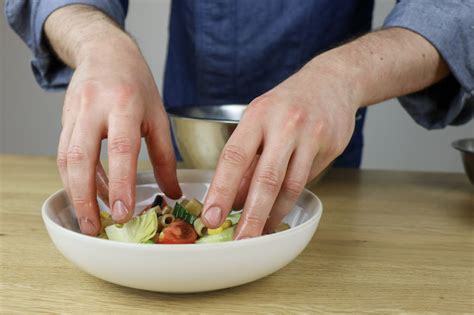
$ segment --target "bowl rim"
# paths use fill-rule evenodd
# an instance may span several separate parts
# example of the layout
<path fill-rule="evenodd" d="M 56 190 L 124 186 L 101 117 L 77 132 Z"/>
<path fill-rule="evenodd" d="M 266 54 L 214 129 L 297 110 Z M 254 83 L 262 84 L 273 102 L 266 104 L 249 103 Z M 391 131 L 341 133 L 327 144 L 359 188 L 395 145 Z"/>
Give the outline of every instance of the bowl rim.
<path fill-rule="evenodd" d="M 467 149 L 463 146 L 461 146 L 461 143 L 466 142 L 474 142 L 474 138 L 461 138 L 463 139 L 459 139 L 452 142 L 451 145 L 454 149 L 458 150 L 464 153 L 473 154 L 474 154 L 474 150 L 469 150 Z"/>
<path fill-rule="evenodd" d="M 305 222 L 293 228 L 280 232 L 242 240 L 218 243 L 202 244 L 178 244 L 174 245 L 168 244 L 161 246 L 152 246 L 152 244 L 129 243 L 103 239 L 86 235 L 73 231 L 62 226 L 49 217 L 47 206 L 52 199 L 56 198 L 60 195 L 65 193 L 65 189 L 61 189 L 49 196 L 43 203 L 41 212 L 43 221 L 47 228 L 49 235 L 49 227 L 66 236 L 74 238 L 79 241 L 102 246 L 107 246 L 119 249 L 132 250 L 148 250 L 158 252 L 177 252 L 203 250 L 235 249 L 244 246 L 255 244 L 264 243 L 270 240 L 275 240 L 295 234 L 319 221 L 323 212 L 323 205 L 320 199 L 312 192 L 306 189 L 302 192 L 308 194 L 315 199 L 319 207 L 315 210 L 315 214 Z"/>
<path fill-rule="evenodd" d="M 212 118 L 205 118 L 188 116 L 184 116 L 171 112 L 175 109 L 183 108 L 183 106 L 175 106 L 167 108 L 166 107 L 166 111 L 170 118 L 177 118 L 185 120 L 197 121 L 196 120 L 205 122 L 216 123 L 233 124 L 237 124 L 241 121 L 239 120 L 222 119 Z M 230 104 L 210 105 L 203 105 L 199 106 L 195 105 L 191 106 L 186 106 L 186 108 L 195 108 L 212 107 L 235 106 L 243 107 L 247 107 L 247 105 L 245 104 L 234 104 L 228 103 Z"/>

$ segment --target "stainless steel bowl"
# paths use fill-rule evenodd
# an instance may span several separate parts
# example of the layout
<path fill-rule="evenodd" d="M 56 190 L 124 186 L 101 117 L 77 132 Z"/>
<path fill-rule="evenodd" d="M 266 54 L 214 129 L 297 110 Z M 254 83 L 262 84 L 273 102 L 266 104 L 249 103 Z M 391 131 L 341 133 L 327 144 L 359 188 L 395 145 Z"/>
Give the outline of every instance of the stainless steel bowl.
<path fill-rule="evenodd" d="M 465 171 L 471 183 L 474 185 L 474 138 L 467 138 L 465 139 L 461 139 L 454 142 L 452 144 L 453 147 L 461 152 L 463 162 Z"/>
<path fill-rule="evenodd" d="M 215 169 L 222 149 L 239 122 L 247 105 L 217 105 L 215 106 L 203 106 L 181 107 L 169 108 L 168 111 L 170 118 L 174 137 L 184 163 L 186 167 L 197 169 Z"/>

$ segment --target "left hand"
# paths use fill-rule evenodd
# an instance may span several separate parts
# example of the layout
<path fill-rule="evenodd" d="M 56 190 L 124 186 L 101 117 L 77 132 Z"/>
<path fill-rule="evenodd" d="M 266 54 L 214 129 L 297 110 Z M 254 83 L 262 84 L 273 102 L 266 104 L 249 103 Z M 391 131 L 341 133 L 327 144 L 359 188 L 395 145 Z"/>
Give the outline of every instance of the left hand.
<path fill-rule="evenodd" d="M 222 224 L 233 205 L 241 203 L 245 200 L 243 213 L 235 235 L 235 239 L 254 237 L 273 230 L 292 208 L 307 182 L 313 179 L 331 163 L 346 148 L 354 129 L 356 112 L 359 106 L 352 91 L 353 87 L 338 73 L 343 73 L 343 69 L 332 69 L 308 64 L 295 74 L 271 90 L 253 100 L 246 110 L 238 126 L 223 149 L 212 183 L 205 201 L 203 220 L 208 227 L 215 228 Z"/>

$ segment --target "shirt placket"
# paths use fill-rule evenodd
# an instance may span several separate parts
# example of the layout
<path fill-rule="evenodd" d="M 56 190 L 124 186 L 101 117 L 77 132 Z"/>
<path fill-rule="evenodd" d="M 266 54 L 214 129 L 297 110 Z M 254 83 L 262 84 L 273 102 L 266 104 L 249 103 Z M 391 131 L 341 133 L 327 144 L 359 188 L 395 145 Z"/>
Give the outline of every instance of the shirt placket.
<path fill-rule="evenodd" d="M 202 1 L 196 2 L 195 21 L 196 42 L 195 43 L 197 83 L 197 98 L 199 104 L 214 104 L 225 103 L 235 92 L 235 63 L 236 39 L 235 32 L 236 18 L 235 9 L 236 3 L 233 1 L 217 0 L 215 1 Z"/>

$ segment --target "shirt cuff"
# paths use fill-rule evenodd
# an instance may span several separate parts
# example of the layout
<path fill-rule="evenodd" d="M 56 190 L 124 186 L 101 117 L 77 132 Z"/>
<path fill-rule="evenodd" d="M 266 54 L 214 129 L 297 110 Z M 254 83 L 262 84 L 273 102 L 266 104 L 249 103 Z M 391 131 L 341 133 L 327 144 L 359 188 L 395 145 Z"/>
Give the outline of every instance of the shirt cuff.
<path fill-rule="evenodd" d="M 78 4 L 89 5 L 94 7 L 101 11 L 112 19 L 123 28 L 126 13 L 126 9 L 123 8 L 118 1 L 104 0 L 49 0 L 47 1 L 37 1 L 37 7 L 33 11 L 32 19 L 33 29 L 33 52 L 34 56 L 31 65 L 34 76 L 40 86 L 47 90 L 55 90 L 64 89 L 68 84 L 72 75 L 73 70 L 66 65 L 60 60 L 56 56 L 47 43 L 43 29 L 46 19 L 56 10 L 62 7 L 73 4 Z"/>
<path fill-rule="evenodd" d="M 446 62 L 451 72 L 451 76 L 421 91 L 399 98 L 401 104 L 417 123 L 428 129 L 442 128 L 450 124 L 454 125 L 464 123 L 472 119 L 474 112 L 474 56 L 474 39 L 472 35 L 474 28 L 474 20 L 472 16 L 474 9 L 474 2 L 470 3 L 466 1 L 450 0 L 441 1 L 423 0 L 400 0 L 384 22 L 384 28 L 397 27 L 408 29 L 421 35 L 435 47 Z"/>

